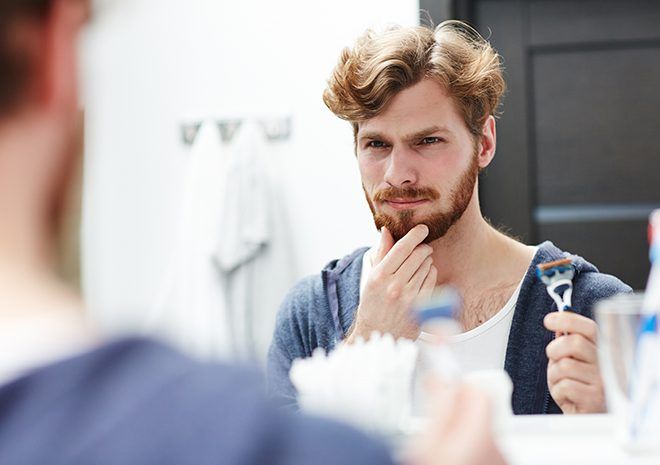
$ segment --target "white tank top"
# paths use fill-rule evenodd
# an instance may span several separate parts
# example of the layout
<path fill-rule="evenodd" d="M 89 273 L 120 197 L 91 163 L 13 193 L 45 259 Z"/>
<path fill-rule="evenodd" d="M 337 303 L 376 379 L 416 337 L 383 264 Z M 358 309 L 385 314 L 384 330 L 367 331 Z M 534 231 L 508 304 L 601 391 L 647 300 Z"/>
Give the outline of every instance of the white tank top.
<path fill-rule="evenodd" d="M 459 363 L 463 374 L 475 371 L 493 369 L 503 369 L 510 330 L 515 309 L 521 286 L 525 276 L 523 275 L 516 289 L 506 303 L 497 313 L 481 325 L 471 330 L 450 337 L 449 343 Z M 371 253 L 373 249 L 370 249 L 364 254 L 360 284 L 360 295 L 366 283 L 366 278 L 370 272 L 372 267 Z M 426 344 L 432 339 L 428 333 L 422 333 L 418 340 L 418 344 Z"/>

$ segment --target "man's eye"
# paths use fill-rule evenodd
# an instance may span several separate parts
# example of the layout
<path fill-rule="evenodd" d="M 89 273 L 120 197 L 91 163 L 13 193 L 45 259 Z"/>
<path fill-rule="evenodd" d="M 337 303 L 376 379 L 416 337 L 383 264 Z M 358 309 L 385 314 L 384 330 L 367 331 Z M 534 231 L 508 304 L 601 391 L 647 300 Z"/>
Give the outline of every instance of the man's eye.
<path fill-rule="evenodd" d="M 388 145 L 384 142 L 379 140 L 372 140 L 367 143 L 367 147 L 370 148 L 374 148 L 378 149 L 380 148 L 384 148 Z"/>
<path fill-rule="evenodd" d="M 421 140 L 420 143 L 422 145 L 431 145 L 437 143 L 441 141 L 441 138 L 433 136 L 429 136 L 431 137 L 426 137 Z"/>

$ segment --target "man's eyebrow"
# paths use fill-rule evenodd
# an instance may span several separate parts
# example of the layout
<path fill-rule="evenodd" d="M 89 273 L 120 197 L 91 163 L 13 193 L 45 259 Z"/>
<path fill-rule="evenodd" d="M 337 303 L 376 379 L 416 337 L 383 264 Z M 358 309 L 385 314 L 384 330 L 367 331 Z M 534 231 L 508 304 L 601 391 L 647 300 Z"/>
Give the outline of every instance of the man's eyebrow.
<path fill-rule="evenodd" d="M 434 125 L 416 132 L 408 136 L 404 137 L 404 141 L 405 140 L 409 142 L 418 140 L 437 132 L 442 132 L 449 133 L 451 132 L 447 127 Z"/>
<path fill-rule="evenodd" d="M 408 142 L 421 139 L 430 135 L 437 132 L 442 132 L 449 133 L 451 132 L 447 127 L 434 125 L 423 129 L 414 133 L 410 135 L 405 136 L 403 139 Z M 370 139 L 371 140 L 386 140 L 389 138 L 380 132 L 376 131 L 366 131 L 358 134 L 358 140 Z"/>
<path fill-rule="evenodd" d="M 376 131 L 375 131 L 366 131 L 358 134 L 358 139 L 374 139 L 383 140 L 387 138 L 381 133 Z"/>

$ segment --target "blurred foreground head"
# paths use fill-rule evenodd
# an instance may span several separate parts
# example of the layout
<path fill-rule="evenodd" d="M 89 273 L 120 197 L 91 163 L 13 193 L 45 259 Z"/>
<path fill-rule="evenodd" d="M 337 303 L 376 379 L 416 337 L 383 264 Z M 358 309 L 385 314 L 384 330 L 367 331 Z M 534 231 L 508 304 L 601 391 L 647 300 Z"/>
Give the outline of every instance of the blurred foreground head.
<path fill-rule="evenodd" d="M 85 0 L 0 0 L 0 125 L 0 260 L 41 262 L 50 260 L 64 201 L 74 166 L 79 123 L 77 51 L 78 36 L 86 21 L 89 5 Z"/>

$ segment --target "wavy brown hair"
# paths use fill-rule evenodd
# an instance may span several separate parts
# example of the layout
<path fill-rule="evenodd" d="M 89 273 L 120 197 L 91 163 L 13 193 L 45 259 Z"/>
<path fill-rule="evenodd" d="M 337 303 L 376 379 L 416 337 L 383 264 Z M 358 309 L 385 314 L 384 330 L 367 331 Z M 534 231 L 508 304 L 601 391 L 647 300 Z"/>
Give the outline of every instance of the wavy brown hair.
<path fill-rule="evenodd" d="M 40 21 L 45 18 L 51 7 L 51 0 L 0 0 L 0 116 L 7 114 L 13 107 L 19 103 L 28 84 L 29 77 L 31 72 L 29 59 L 23 45 L 16 35 L 17 29 L 21 22 L 30 21 Z"/>
<path fill-rule="evenodd" d="M 385 108 L 394 95 L 426 78 L 430 78 L 441 84 L 456 101 L 467 127 L 473 135 L 479 136 L 488 117 L 497 113 L 500 100 L 505 90 L 500 56 L 477 31 L 465 23 L 458 21 L 445 21 L 433 29 L 425 26 L 409 27 L 391 27 L 380 33 L 368 30 L 357 40 L 353 47 L 344 49 L 323 93 L 323 101 L 335 115 L 352 123 L 356 136 L 359 122 L 375 117 Z"/>

